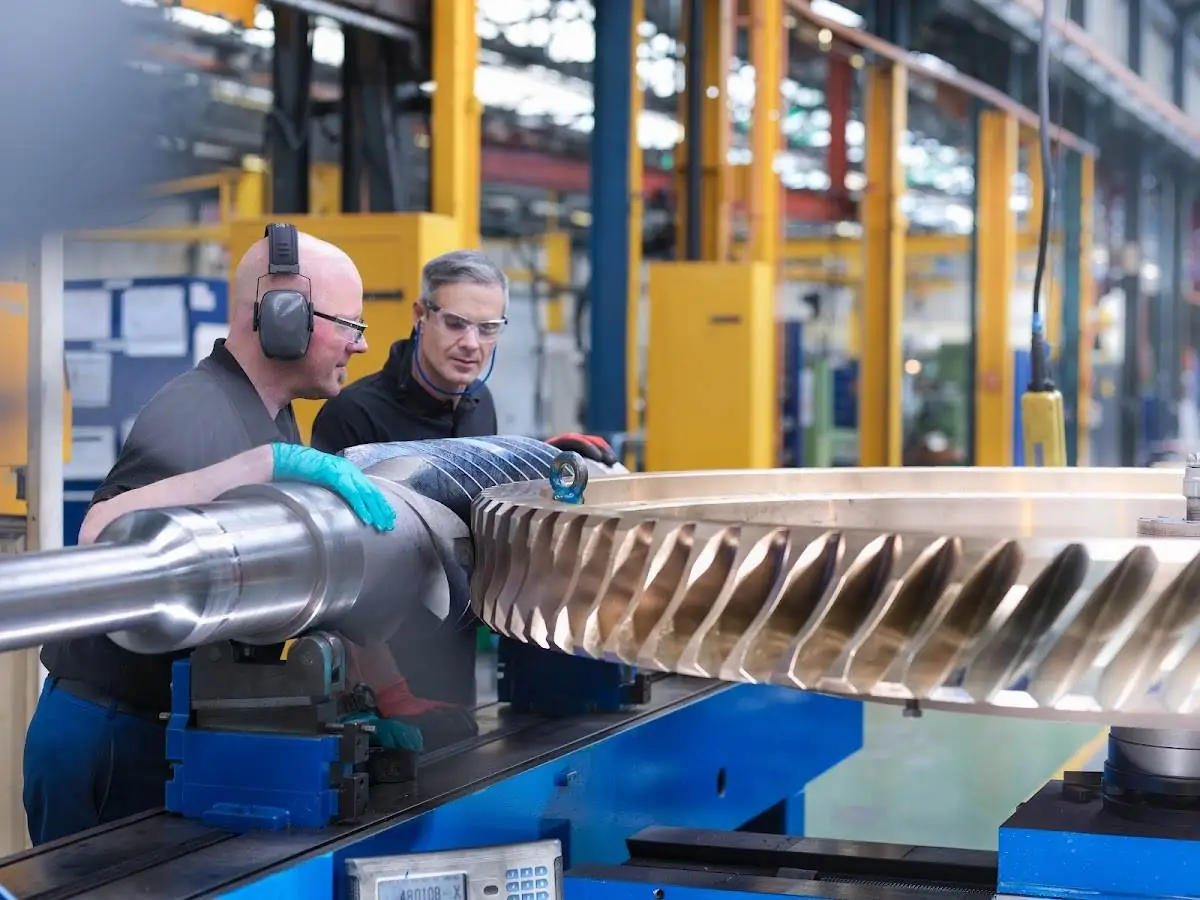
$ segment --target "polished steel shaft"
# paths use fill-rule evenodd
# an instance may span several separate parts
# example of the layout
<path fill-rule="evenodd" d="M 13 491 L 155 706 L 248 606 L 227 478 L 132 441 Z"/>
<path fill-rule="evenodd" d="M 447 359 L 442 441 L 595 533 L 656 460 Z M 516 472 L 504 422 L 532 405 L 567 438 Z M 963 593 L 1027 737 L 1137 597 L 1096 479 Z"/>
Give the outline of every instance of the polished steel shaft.
<path fill-rule="evenodd" d="M 582 506 L 556 504 L 542 484 L 511 485 L 485 491 L 475 503 L 472 529 L 477 553 L 471 601 L 478 616 L 502 633 L 552 649 L 655 669 L 744 682 L 772 683 L 867 699 L 956 709 L 1171 728 L 1200 709 L 1200 545 L 1196 541 L 1137 537 L 1138 519 L 1182 513 L 1181 472 L 1168 470 L 932 469 L 854 469 L 670 474 L 609 478 L 592 483 Z"/>
<path fill-rule="evenodd" d="M 472 499 L 485 487 L 545 476 L 558 451 L 534 439 L 500 437 L 372 445 L 349 450 L 345 454 L 383 489 L 397 513 L 396 530 L 382 535 L 362 525 L 340 498 L 325 489 L 293 482 L 239 488 L 208 505 L 133 512 L 114 520 L 94 545 L 0 559 L 0 650 L 10 650 L 68 638 L 104 634 L 128 649 L 149 653 L 177 650 L 225 639 L 272 644 L 319 625 L 339 632 L 358 644 L 387 640 L 413 608 L 423 604 L 441 617 L 466 614 L 471 551 L 467 520 Z"/>

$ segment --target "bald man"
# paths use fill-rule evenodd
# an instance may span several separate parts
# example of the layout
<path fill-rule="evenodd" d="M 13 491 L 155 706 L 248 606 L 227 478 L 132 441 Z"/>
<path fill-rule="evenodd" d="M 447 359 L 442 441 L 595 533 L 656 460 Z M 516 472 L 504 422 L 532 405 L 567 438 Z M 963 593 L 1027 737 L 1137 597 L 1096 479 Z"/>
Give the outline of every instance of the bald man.
<path fill-rule="evenodd" d="M 232 290 L 229 332 L 195 368 L 167 383 L 140 412 L 115 465 L 96 492 L 80 532 L 80 544 L 94 542 L 105 526 L 123 513 L 140 509 L 205 503 L 238 486 L 276 480 L 298 480 L 322 485 L 338 493 L 366 524 L 384 531 L 394 527 L 395 515 L 383 494 L 344 459 L 302 446 L 291 404 L 296 398 L 331 399 L 340 391 L 351 355 L 365 351 L 362 282 L 354 263 L 337 247 L 291 230 L 297 238 L 301 277 L 269 275 L 267 240 L 252 245 L 237 267 Z M 36 845 L 162 805 L 168 775 L 162 714 L 170 710 L 171 663 L 184 654 L 142 655 L 123 650 L 106 637 L 72 640 L 44 647 L 41 656 L 49 674 L 25 740 L 24 799 L 31 839 Z M 295 290 L 314 306 L 308 350 L 297 360 L 269 357 L 255 319 L 264 291 Z"/>

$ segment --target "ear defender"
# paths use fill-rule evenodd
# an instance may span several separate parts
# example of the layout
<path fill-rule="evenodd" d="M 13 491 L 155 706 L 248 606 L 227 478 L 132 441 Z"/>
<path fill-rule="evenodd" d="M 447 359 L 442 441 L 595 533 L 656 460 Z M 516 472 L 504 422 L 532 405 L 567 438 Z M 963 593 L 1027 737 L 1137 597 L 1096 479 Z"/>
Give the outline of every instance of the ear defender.
<path fill-rule="evenodd" d="M 298 234 L 294 225 L 283 223 L 272 223 L 267 226 L 264 234 L 268 242 L 268 272 L 259 278 L 259 285 L 264 277 L 288 275 L 303 279 L 308 285 L 307 293 L 294 289 L 260 290 L 254 309 L 254 324 L 264 356 L 269 359 L 281 361 L 295 361 L 305 357 L 310 343 L 314 323 L 311 281 L 300 273 L 298 249 Z"/>

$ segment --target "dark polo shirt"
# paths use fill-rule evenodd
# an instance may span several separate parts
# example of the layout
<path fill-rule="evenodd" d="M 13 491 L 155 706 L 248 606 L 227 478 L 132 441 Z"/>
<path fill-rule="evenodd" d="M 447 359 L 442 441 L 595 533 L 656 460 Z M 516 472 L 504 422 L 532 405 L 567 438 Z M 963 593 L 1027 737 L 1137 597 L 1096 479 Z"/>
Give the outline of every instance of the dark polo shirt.
<path fill-rule="evenodd" d="M 169 381 L 141 410 L 113 468 L 93 496 L 93 503 L 105 501 L 131 490 L 213 465 L 256 447 L 276 442 L 301 443 L 295 417 L 290 404 L 273 420 L 251 382 L 222 340 L 217 340 L 210 355 L 191 370 Z M 187 654 L 143 655 L 122 649 L 106 637 L 92 637 L 45 645 L 40 656 L 51 677 L 85 682 L 108 697 L 151 713 L 170 710 L 171 662 Z"/>

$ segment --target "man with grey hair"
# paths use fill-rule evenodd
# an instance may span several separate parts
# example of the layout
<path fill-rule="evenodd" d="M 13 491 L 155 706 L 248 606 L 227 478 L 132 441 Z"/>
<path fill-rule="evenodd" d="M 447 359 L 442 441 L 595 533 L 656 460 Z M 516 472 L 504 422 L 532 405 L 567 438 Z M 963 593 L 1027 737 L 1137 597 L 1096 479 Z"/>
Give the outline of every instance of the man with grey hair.
<path fill-rule="evenodd" d="M 488 256 L 473 250 L 457 250 L 430 260 L 423 268 L 420 296 L 414 302 L 412 336 L 394 342 L 382 370 L 348 385 L 319 411 L 312 430 L 312 446 L 334 454 L 359 444 L 443 438 L 496 435 L 498 414 L 486 382 L 494 363 L 497 343 L 507 323 L 508 278 Z M 426 750 L 469 736 L 474 730 L 474 719 L 466 712 L 476 705 L 474 622 L 444 622 L 423 610 L 390 642 L 390 653 L 364 652 L 356 656 L 370 670 L 359 673 L 363 681 L 372 685 L 381 716 L 418 727 Z"/>
<path fill-rule="evenodd" d="M 508 321 L 508 280 L 503 271 L 483 253 L 460 249 L 435 258 L 423 267 L 421 293 L 413 305 L 412 337 L 394 342 L 383 369 L 348 386 L 326 404 L 314 420 L 312 446 L 333 454 L 359 444 L 441 438 L 495 435 L 497 428 L 496 410 L 486 382 L 494 364 L 497 343 Z M 355 655 L 360 680 L 372 686 L 381 717 L 418 728 L 427 751 L 469 736 L 476 730 L 471 713 L 476 700 L 475 621 L 443 622 L 423 609 L 383 648 L 364 648 Z M 582 435 L 564 435 L 549 442 L 609 466 L 617 461 L 610 447 L 600 439 Z"/>
<path fill-rule="evenodd" d="M 493 364 L 496 344 L 507 322 L 508 281 L 503 271 L 482 253 L 460 249 L 428 261 L 423 270 L 421 292 L 413 305 L 413 331 L 411 337 L 394 342 L 383 369 L 346 387 L 333 402 L 326 403 L 313 422 L 312 446 L 334 453 L 359 444 L 452 437 L 495 435 L 497 424 L 495 405 L 485 382 Z"/>

